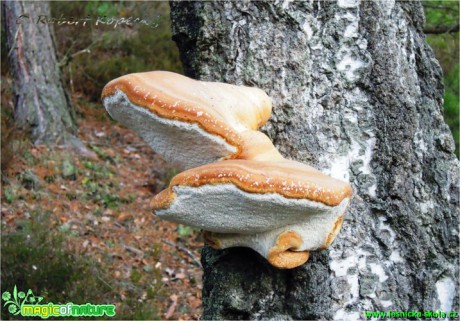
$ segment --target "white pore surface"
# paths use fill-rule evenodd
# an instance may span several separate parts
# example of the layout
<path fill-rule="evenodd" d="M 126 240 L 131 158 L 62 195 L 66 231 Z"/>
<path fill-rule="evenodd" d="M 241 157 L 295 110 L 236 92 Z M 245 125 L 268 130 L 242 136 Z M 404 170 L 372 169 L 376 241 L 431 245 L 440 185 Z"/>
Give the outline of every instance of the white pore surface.
<path fill-rule="evenodd" d="M 221 233 L 212 235 L 221 242 L 223 248 L 239 246 L 249 247 L 260 253 L 262 256 L 267 257 L 269 250 L 274 246 L 279 235 L 286 231 L 294 231 L 302 238 L 302 244 L 299 248 L 291 250 L 302 251 L 315 251 L 322 247 L 325 243 L 328 236 L 332 231 L 335 223 L 339 216 L 343 214 L 349 202 L 348 198 L 342 201 L 338 206 L 330 207 L 330 210 L 322 215 L 315 215 L 309 216 L 306 208 L 304 211 L 304 220 L 294 224 L 283 226 L 267 232 L 251 234 L 225 234 Z"/>
<path fill-rule="evenodd" d="M 220 233 L 216 236 L 222 242 L 223 247 L 242 246 L 250 247 L 264 255 L 274 245 L 278 235 L 287 230 L 295 231 L 302 236 L 304 243 L 300 250 L 312 250 L 321 247 L 325 242 L 328 235 L 332 230 L 336 220 L 344 212 L 349 200 L 347 199 L 337 206 L 333 207 L 304 199 L 290 199 L 276 193 L 263 194 L 249 193 L 241 190 L 233 184 L 223 184 L 219 185 L 207 185 L 199 187 L 177 186 L 173 187 L 176 196 L 169 208 L 155 211 L 157 215 L 164 219 L 200 228 L 208 231 Z"/>
<path fill-rule="evenodd" d="M 115 94 L 109 97 L 104 98 L 104 105 L 110 116 L 127 127 L 136 131 L 150 146 L 154 151 L 163 156 L 164 159 L 174 164 L 182 169 L 187 169 L 214 162 L 220 159 L 236 152 L 237 148 L 229 144 L 220 137 L 206 132 L 197 124 L 195 124 L 162 118 L 151 112 L 130 102 L 126 94 L 118 89 Z"/>

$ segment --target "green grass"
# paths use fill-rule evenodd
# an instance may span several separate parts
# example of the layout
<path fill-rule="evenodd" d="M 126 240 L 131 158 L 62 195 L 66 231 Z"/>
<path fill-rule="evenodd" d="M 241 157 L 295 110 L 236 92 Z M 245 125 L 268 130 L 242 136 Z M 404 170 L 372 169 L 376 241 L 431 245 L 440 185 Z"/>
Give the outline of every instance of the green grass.
<path fill-rule="evenodd" d="M 49 213 L 33 212 L 30 220 L 18 222 L 15 232 L 2 235 L 2 254 L 1 258 L 2 272 L 1 276 L 2 292 L 7 291 L 11 292 L 15 286 L 22 291 L 32 290 L 35 295 L 39 295 L 44 298 L 44 302 L 63 303 L 67 302 L 80 303 L 92 302 L 97 303 L 111 303 L 109 302 L 101 302 L 101 298 L 105 300 L 113 299 L 113 295 L 107 295 L 111 290 L 100 274 L 100 269 L 96 263 L 90 259 L 76 256 L 65 249 L 64 244 L 64 236 L 57 232 L 49 232 Z M 2 319 L 13 319 L 11 314 L 3 306 L 2 311 Z"/>
<path fill-rule="evenodd" d="M 100 264 L 88 257 L 76 255 L 66 248 L 66 238 L 69 233 L 69 229 L 61 228 L 57 231 L 49 231 L 49 213 L 36 212 L 32 213 L 30 219 L 18 222 L 14 232 L 3 233 L 1 242 L 2 248 L 1 264 L 2 268 L 1 281 L 1 293 L 7 291 L 12 293 L 15 285 L 19 291 L 27 292 L 30 288 L 34 295 L 43 297 L 42 304 L 52 303 L 57 304 L 71 302 L 77 304 L 91 303 L 96 304 L 113 304 L 120 302 L 119 289 L 124 287 L 128 296 L 122 303 L 116 311 L 116 316 L 104 319 L 123 320 L 133 319 L 144 320 L 160 319 L 154 300 L 161 291 L 159 287 L 161 276 L 160 271 L 154 270 L 149 272 L 133 270 L 130 284 L 117 284 L 106 274 Z M 32 319 L 29 317 L 13 316 L 6 307 L 2 307 L 1 320 L 18 319 Z M 142 273 L 152 274 L 150 280 L 158 286 L 147 284 L 140 284 Z M 147 297 L 141 301 L 135 299 L 147 288 Z"/>

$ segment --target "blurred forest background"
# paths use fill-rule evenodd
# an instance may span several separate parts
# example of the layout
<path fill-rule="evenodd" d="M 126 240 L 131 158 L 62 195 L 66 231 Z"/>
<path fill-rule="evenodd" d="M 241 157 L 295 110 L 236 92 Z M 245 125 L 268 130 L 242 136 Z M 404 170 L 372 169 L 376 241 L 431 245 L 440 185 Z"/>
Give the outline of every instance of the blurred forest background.
<path fill-rule="evenodd" d="M 459 2 L 455 1 L 422 1 L 425 9 L 426 21 L 425 29 L 427 36 L 427 41 L 434 51 L 436 57 L 439 61 L 443 71 L 445 92 L 444 95 L 444 117 L 452 132 L 456 145 L 456 154 L 459 159 L 459 61 Z"/>
<path fill-rule="evenodd" d="M 112 303 L 117 305 L 117 319 L 198 319 L 201 309 L 201 267 L 199 262 L 201 239 L 199 232 L 188 227 L 160 221 L 150 214 L 149 199 L 166 186 L 176 171 L 158 157 L 133 133 L 123 128 L 109 118 L 100 101 L 101 89 L 112 79 L 129 73 L 154 70 L 166 70 L 182 73 L 178 51 L 171 37 L 168 2 L 93 1 L 87 2 L 67 2 L 51 2 L 51 17 L 140 17 L 157 23 L 154 28 L 147 26 L 96 26 L 54 25 L 54 38 L 59 64 L 65 85 L 78 119 L 79 137 L 95 156 L 83 156 L 65 149 L 42 146 L 32 146 L 26 134 L 15 128 L 13 120 L 14 96 L 7 58 L 8 52 L 3 27 L 1 35 L 1 102 L 2 240 L 1 273 L 2 291 L 11 291 L 15 285 L 22 291 L 32 290 L 34 294 L 43 296 L 47 302 Z M 427 40 L 443 68 L 445 91 L 445 118 L 455 138 L 458 158 L 459 126 L 459 3 L 455 1 L 425 1 Z M 12 316 L 2 308 L 2 320 Z"/>

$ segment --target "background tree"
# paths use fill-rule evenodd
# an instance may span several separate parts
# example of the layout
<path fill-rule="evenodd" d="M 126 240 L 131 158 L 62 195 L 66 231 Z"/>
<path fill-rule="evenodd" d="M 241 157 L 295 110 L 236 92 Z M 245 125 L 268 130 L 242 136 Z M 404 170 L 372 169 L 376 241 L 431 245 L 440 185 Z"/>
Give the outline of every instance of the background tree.
<path fill-rule="evenodd" d="M 46 23 L 38 22 L 40 16 L 50 17 L 49 5 L 47 1 L 6 1 L 1 3 L 5 18 L 4 21 L 8 46 L 8 58 L 14 85 L 15 105 L 14 115 L 15 123 L 19 128 L 30 131 L 33 143 L 62 143 L 70 140 L 77 141 L 73 135 L 76 131 L 75 119 L 67 96 L 62 83 L 52 37 L 52 26 Z"/>
<path fill-rule="evenodd" d="M 366 310 L 459 310 L 458 271 L 459 167 L 451 134 L 442 117 L 442 72 L 423 35 L 424 17 L 422 5 L 417 2 L 371 1 L 325 1 L 291 2 L 171 2 L 174 38 L 179 46 L 186 74 L 198 79 L 220 81 L 263 88 L 273 98 L 273 115 L 265 130 L 285 156 L 311 164 L 335 177 L 350 181 L 356 193 L 340 234 L 329 250 L 312 254 L 308 263 L 294 270 L 282 271 L 271 267 L 251 250 L 238 248 L 217 252 L 205 246 L 202 259 L 204 267 L 203 319 L 261 319 L 271 317 L 302 319 L 357 319 Z"/>

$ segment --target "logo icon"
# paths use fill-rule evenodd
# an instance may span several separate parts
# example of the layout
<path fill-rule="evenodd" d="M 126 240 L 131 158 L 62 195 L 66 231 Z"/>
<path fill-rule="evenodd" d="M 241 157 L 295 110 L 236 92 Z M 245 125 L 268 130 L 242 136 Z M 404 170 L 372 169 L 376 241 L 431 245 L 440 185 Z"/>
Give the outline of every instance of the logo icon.
<path fill-rule="evenodd" d="M 16 315 L 20 314 L 22 306 L 27 303 L 32 304 L 36 304 L 40 303 L 43 299 L 43 297 L 34 295 L 30 288 L 26 293 L 22 291 L 17 292 L 17 288 L 15 285 L 12 295 L 10 292 L 6 291 L 2 293 L 2 300 L 5 301 L 3 306 L 7 306 L 8 310 L 11 314 Z"/>
<path fill-rule="evenodd" d="M 107 316 L 111 317 L 115 316 L 115 305 L 112 304 L 98 305 L 87 303 L 80 305 L 69 302 L 64 304 L 56 304 L 52 303 L 40 304 L 43 300 L 43 297 L 34 295 L 31 289 L 26 292 L 18 291 L 16 285 L 12 292 L 6 291 L 2 293 L 3 307 L 7 307 L 9 313 L 13 315 L 19 315 L 27 317 L 39 317 L 45 319 L 51 317 L 64 317 L 68 316 L 77 317 L 98 317 Z"/>

